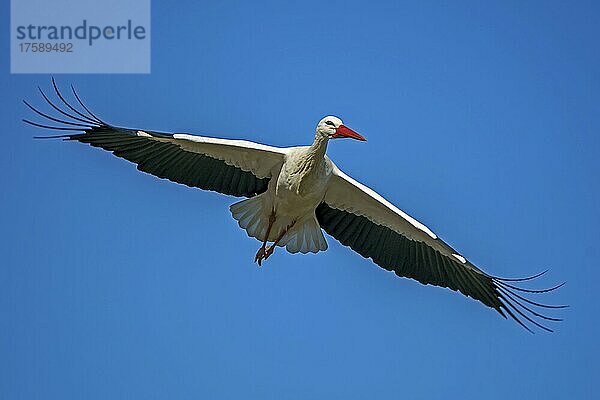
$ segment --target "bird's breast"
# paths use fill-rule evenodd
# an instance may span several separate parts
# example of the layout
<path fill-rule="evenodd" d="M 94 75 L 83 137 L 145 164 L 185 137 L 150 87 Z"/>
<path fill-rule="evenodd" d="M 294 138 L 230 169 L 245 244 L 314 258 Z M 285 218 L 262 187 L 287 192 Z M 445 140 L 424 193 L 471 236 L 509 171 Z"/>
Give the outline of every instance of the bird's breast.
<path fill-rule="evenodd" d="M 298 157 L 287 160 L 283 165 L 277 181 L 275 196 L 275 204 L 278 210 L 287 214 L 301 213 L 313 210 L 323 199 L 329 178 L 331 174 L 331 169 L 327 167 L 325 160 L 318 160 Z"/>

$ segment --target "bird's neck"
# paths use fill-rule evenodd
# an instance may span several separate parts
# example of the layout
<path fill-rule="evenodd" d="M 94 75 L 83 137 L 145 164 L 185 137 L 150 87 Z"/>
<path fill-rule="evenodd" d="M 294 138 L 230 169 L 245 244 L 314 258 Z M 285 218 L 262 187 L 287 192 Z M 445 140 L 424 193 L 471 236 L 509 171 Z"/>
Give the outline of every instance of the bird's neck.
<path fill-rule="evenodd" d="M 327 136 L 324 136 L 317 133 L 315 136 L 315 139 L 313 143 L 309 148 L 309 150 L 315 158 L 323 158 L 326 152 L 327 146 L 329 139 Z"/>

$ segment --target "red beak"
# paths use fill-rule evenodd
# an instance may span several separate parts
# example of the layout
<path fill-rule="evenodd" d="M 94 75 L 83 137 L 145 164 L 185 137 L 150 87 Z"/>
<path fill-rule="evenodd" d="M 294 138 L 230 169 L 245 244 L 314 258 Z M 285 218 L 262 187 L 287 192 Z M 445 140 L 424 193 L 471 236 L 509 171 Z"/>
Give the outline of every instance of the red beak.
<path fill-rule="evenodd" d="M 332 135 L 332 138 L 341 138 L 346 137 L 351 138 L 362 141 L 366 141 L 366 139 L 362 136 L 344 125 L 340 125 L 336 130 L 335 134 Z"/>

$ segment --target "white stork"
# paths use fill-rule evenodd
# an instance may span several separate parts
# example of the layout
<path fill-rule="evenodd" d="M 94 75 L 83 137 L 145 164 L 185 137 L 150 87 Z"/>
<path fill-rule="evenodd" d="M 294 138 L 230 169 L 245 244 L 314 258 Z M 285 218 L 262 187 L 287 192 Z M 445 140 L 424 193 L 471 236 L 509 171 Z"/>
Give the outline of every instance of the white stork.
<path fill-rule="evenodd" d="M 544 273 L 521 279 L 508 279 L 492 276 L 479 269 L 442 240 L 427 227 L 398 208 L 371 189 L 353 179 L 340 170 L 326 154 L 329 141 L 338 138 L 351 138 L 364 141 L 363 137 L 344 125 L 341 119 L 328 115 L 318 123 L 312 145 L 286 148 L 273 147 L 248 141 L 222 139 L 185 134 L 169 134 L 145 130 L 121 128 L 105 123 L 88 109 L 71 86 L 74 97 L 82 108 L 78 109 L 69 103 L 61 93 L 53 79 L 54 90 L 63 108 L 54 103 L 38 88 L 43 98 L 58 114 L 51 116 L 24 102 L 34 112 L 54 124 L 43 124 L 23 119 L 26 123 L 42 128 L 80 132 L 46 137 L 77 141 L 110 151 L 115 155 L 135 163 L 141 171 L 182 184 L 234 196 L 248 198 L 230 206 L 231 213 L 248 235 L 262 242 L 254 260 L 260 265 L 272 255 L 276 246 L 285 247 L 289 253 L 315 253 L 328 249 L 323 230 L 364 257 L 372 259 L 376 264 L 401 276 L 415 279 L 421 283 L 450 288 L 473 298 L 494 309 L 504 317 L 509 316 L 529 331 L 526 321 L 544 330 L 551 331 L 541 320 L 558 321 L 562 319 L 542 315 L 536 308 L 565 308 L 560 305 L 548 305 L 533 301 L 518 292 L 532 294 L 550 292 L 565 283 L 548 289 L 534 290 L 515 286 L 514 281 L 526 281 L 536 278 Z"/>

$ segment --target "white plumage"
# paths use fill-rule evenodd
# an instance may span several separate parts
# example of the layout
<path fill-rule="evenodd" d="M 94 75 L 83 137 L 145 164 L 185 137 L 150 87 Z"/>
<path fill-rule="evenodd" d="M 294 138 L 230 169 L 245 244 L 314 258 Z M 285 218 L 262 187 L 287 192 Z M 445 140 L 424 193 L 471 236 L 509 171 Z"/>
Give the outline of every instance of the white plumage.
<path fill-rule="evenodd" d="M 363 137 L 345 126 L 339 117 L 327 116 L 318 123 L 312 145 L 287 148 L 280 148 L 247 141 L 221 139 L 178 133 L 173 134 L 116 127 L 102 121 L 83 104 L 73 89 L 73 94 L 81 108 L 77 109 L 66 101 L 53 80 L 54 91 L 65 109 L 57 106 L 41 91 L 44 100 L 66 120 L 42 112 L 25 102 L 30 109 L 47 120 L 61 125 L 50 125 L 24 120 L 33 126 L 51 129 L 84 132 L 53 136 L 86 143 L 109 151 L 136 164 L 139 170 L 186 185 L 246 198 L 230 206 L 233 217 L 247 234 L 263 242 L 255 258 L 259 265 L 271 255 L 277 246 L 283 246 L 291 253 L 315 253 L 328 249 L 323 230 L 364 257 L 371 258 L 376 264 L 401 276 L 459 291 L 512 318 L 527 329 L 526 321 L 550 332 L 539 320 L 557 321 L 561 319 L 546 316 L 531 308 L 564 308 L 539 303 L 526 298 L 521 293 L 545 293 L 563 285 L 541 291 L 516 287 L 514 282 L 528 281 L 541 275 L 519 279 L 505 279 L 486 274 L 442 240 L 427 227 L 395 206 L 373 190 L 344 174 L 326 155 L 327 145 L 331 139 L 347 137 L 365 141 Z"/>

